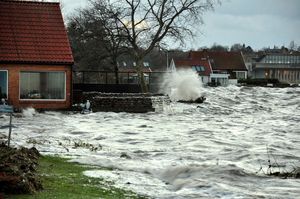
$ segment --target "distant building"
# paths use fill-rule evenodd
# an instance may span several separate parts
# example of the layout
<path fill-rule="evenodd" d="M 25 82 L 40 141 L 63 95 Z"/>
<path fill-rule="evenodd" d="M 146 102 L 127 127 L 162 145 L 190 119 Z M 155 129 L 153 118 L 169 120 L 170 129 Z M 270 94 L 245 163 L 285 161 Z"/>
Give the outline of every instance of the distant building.
<path fill-rule="evenodd" d="M 171 63 L 170 68 L 172 68 L 172 70 L 175 70 L 175 68 L 179 70 L 182 69 L 190 69 L 196 72 L 201 78 L 203 83 L 206 84 L 210 82 L 210 77 L 212 73 L 212 69 L 209 60 L 205 59 L 198 60 L 198 59 L 191 60 L 193 59 L 177 60 L 172 60 Z"/>
<path fill-rule="evenodd" d="M 48 109 L 62 109 L 70 107 L 71 103 L 72 83 L 72 68 L 73 60 L 72 53 L 66 31 L 64 25 L 59 3 L 23 1 L 0 1 L 0 98 L 5 98 L 11 104 L 17 108 L 30 107 Z"/>
<path fill-rule="evenodd" d="M 205 70 L 201 72 L 197 71 L 199 75 L 203 77 L 204 83 L 209 82 L 223 85 L 232 84 L 236 84 L 238 79 L 243 79 L 247 78 L 247 69 L 241 52 L 212 52 L 205 50 L 201 51 L 191 51 L 187 59 L 185 61 L 184 59 L 175 61 L 176 68 L 183 67 L 188 64 L 190 68 L 191 67 L 199 65 L 203 65 Z M 197 70 L 197 66 L 196 69 Z"/>
<path fill-rule="evenodd" d="M 136 84 L 140 83 L 139 82 L 139 80 L 136 68 L 136 62 L 132 61 L 120 61 L 118 62 L 119 72 L 119 78 L 121 81 L 121 83 Z M 141 69 L 144 75 L 144 77 L 146 84 L 149 84 L 149 74 L 152 73 L 151 66 L 150 68 L 150 63 L 146 61 L 143 62 L 143 66 Z"/>
<path fill-rule="evenodd" d="M 256 78 L 277 79 L 281 82 L 290 83 L 300 83 L 300 55 L 298 54 L 268 54 L 261 57 L 260 57 L 254 65 L 253 72 L 253 77 Z"/>
<path fill-rule="evenodd" d="M 250 78 L 254 77 L 253 76 L 253 70 L 254 64 L 259 57 L 259 54 L 253 52 L 251 53 L 242 53 L 242 54 L 244 61 L 246 67 L 248 71 L 247 76 Z"/>

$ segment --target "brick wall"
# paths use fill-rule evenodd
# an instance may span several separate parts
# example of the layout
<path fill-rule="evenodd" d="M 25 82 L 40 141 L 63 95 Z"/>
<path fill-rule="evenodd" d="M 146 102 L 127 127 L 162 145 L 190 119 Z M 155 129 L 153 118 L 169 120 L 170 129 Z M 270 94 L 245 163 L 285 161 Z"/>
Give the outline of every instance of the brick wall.
<path fill-rule="evenodd" d="M 31 107 L 39 109 L 65 109 L 71 107 L 71 88 L 72 74 L 71 67 L 66 65 L 41 65 L 19 64 L 0 64 L 0 70 L 8 70 L 8 103 L 12 105 L 16 108 L 22 108 Z M 60 72 L 66 72 L 66 99 L 62 100 L 20 100 L 20 72 L 23 71 L 47 72 L 51 71 Z"/>

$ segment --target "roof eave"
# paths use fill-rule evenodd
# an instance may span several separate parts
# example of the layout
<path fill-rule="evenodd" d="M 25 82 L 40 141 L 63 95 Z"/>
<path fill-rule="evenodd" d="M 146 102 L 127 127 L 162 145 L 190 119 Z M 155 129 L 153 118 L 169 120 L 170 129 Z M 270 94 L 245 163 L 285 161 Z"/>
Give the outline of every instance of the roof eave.
<path fill-rule="evenodd" d="M 29 61 L 13 60 L 0 60 L 0 63 L 3 64 L 32 64 L 49 65 L 74 65 L 74 61 L 71 62 L 67 61 Z"/>

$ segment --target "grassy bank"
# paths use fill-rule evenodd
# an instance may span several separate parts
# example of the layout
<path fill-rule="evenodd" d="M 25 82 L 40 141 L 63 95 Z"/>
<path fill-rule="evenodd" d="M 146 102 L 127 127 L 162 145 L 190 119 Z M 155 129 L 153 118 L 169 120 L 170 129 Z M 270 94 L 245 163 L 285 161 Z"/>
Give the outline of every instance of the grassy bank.
<path fill-rule="evenodd" d="M 44 190 L 36 193 L 32 195 L 13 195 L 5 196 L 5 198 L 14 199 L 29 199 L 33 198 L 40 199 L 55 199 L 53 198 L 62 199 L 82 199 L 105 198 L 109 198 L 113 199 L 118 198 L 145 198 L 132 192 L 119 189 L 114 187 L 108 183 L 96 178 L 90 178 L 83 175 L 83 171 L 96 168 L 89 167 L 82 165 L 68 162 L 64 159 L 57 157 L 48 156 L 40 157 L 39 164 L 38 173 L 41 177 L 42 182 Z"/>

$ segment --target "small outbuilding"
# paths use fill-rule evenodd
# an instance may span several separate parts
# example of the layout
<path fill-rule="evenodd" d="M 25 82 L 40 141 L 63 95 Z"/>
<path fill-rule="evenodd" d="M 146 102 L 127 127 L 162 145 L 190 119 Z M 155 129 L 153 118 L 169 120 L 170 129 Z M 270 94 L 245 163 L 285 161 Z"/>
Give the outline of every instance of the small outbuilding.
<path fill-rule="evenodd" d="M 47 2 L 18 1 L 0 0 L 0 98 L 6 98 L 7 102 L 17 108 L 31 107 L 41 109 L 65 109 L 71 107 L 72 79 L 72 72 L 73 58 L 71 49 L 60 8 L 59 3 Z"/>

